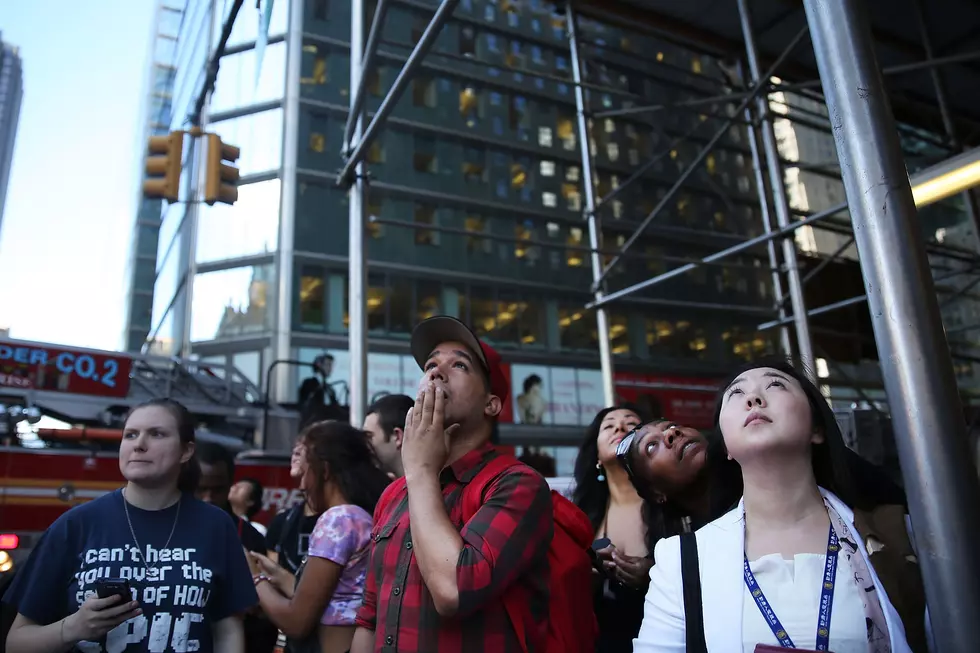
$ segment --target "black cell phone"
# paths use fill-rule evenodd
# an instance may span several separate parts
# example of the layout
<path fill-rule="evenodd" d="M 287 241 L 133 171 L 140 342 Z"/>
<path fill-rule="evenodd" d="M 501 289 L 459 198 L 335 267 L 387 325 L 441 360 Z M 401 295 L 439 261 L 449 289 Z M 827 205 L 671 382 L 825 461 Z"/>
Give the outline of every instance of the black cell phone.
<path fill-rule="evenodd" d="M 95 587 L 98 598 L 103 599 L 117 595 L 122 597 L 120 603 L 133 600 L 130 584 L 128 579 L 118 578 L 105 578 L 95 582 Z"/>
<path fill-rule="evenodd" d="M 611 545 L 609 538 L 601 538 L 594 541 L 589 551 L 589 555 L 591 559 L 593 566 L 598 572 L 604 576 L 607 576 L 607 571 L 604 567 L 601 559 L 597 556 L 597 551 L 605 548 Z"/>
<path fill-rule="evenodd" d="M 606 537 L 595 540 L 592 545 L 592 550 L 597 551 L 606 548 L 612 544 L 610 539 Z"/>

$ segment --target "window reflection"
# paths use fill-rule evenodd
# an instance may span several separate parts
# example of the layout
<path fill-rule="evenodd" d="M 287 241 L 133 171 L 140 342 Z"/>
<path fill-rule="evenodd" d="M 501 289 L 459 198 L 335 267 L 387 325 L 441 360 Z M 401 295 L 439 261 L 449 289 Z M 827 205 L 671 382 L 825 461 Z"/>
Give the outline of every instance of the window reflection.
<path fill-rule="evenodd" d="M 523 303 L 523 311 L 520 317 L 520 340 L 522 347 L 531 348 L 543 348 L 547 346 L 547 313 L 545 307 L 545 297 L 537 296 Z"/>
<path fill-rule="evenodd" d="M 559 308 L 559 320 L 560 344 L 562 349 L 571 350 L 578 350 L 594 352 L 598 351 L 598 342 L 597 327 L 594 314 L 583 307 L 571 304 Z"/>
<path fill-rule="evenodd" d="M 250 8 L 247 4 L 237 15 L 228 43 L 229 48 L 257 40 L 259 33 L 259 24 L 260 15 L 264 15 L 266 4 L 262 4 L 262 13 L 255 10 L 253 2 Z M 272 12 L 270 17 L 268 33 L 271 37 L 283 34 L 287 31 L 289 12 L 288 8 L 290 3 L 288 0 L 276 0 L 272 5 Z M 228 10 L 232 2 L 223 2 L 226 10 L 215 12 L 215 22 L 214 45 L 216 45 Z"/>
<path fill-rule="evenodd" d="M 308 44 L 303 46 L 303 59 L 301 76 L 300 81 L 301 87 L 318 86 L 323 86 L 329 81 L 328 66 L 328 61 L 329 51 L 325 48 L 322 49 L 315 45 Z M 301 89 L 305 96 L 313 92 Z"/>
<path fill-rule="evenodd" d="M 467 310 L 464 315 L 469 314 L 469 323 L 478 337 L 492 339 L 490 337 L 496 326 L 496 306 L 494 289 L 490 287 L 476 286 L 470 286 L 468 294 L 466 298 Z M 463 297 L 460 302 L 463 303 Z"/>
<path fill-rule="evenodd" d="M 256 69 L 257 57 L 254 49 L 226 56 L 221 59 L 217 80 L 210 104 L 210 112 L 215 113 L 231 110 L 250 105 L 282 99 L 284 93 L 286 49 L 285 41 L 266 46 L 261 69 L 256 80 Z"/>
<path fill-rule="evenodd" d="M 197 249 L 197 262 L 202 263 L 272 252 L 277 248 L 279 227 L 280 179 L 239 186 L 239 200 L 233 205 L 216 204 L 212 206 L 201 205 L 198 222 Z"/>
<path fill-rule="evenodd" d="M 279 169 L 281 165 L 282 149 L 283 114 L 282 108 L 244 116 L 211 124 L 209 128 L 220 136 L 224 142 L 240 148 L 241 156 L 236 164 L 242 176 Z"/>
<path fill-rule="evenodd" d="M 437 224 L 436 219 L 436 210 L 434 206 L 429 204 L 417 203 L 414 210 L 414 223 L 421 225 L 433 226 Z M 439 233 L 431 229 L 415 229 L 415 245 L 439 246 Z"/>
<path fill-rule="evenodd" d="M 613 355 L 628 356 L 630 352 L 630 348 L 627 316 L 622 314 L 610 313 L 609 318 L 610 345 Z"/>
<path fill-rule="evenodd" d="M 326 272 L 321 266 L 305 265 L 301 269 L 299 288 L 299 317 L 301 327 L 312 327 L 321 328 L 325 326 L 326 292 L 325 278 Z"/>
<path fill-rule="evenodd" d="M 439 283 L 430 281 L 421 280 L 416 283 L 415 291 L 416 297 L 416 309 L 414 319 L 416 323 L 442 313 L 441 308 L 441 287 Z"/>
<path fill-rule="evenodd" d="M 212 272 L 196 275 L 193 286 L 190 340 L 197 342 L 216 339 L 264 333 L 270 329 L 272 312 L 269 308 L 271 295 L 274 290 L 274 269 L 272 265 L 260 265 Z"/>
<path fill-rule="evenodd" d="M 390 294 L 391 298 L 390 305 L 390 325 L 389 332 L 400 334 L 410 334 L 413 326 L 414 286 L 413 280 L 408 279 L 401 275 L 389 275 Z"/>
<path fill-rule="evenodd" d="M 382 332 L 386 330 L 387 317 L 389 310 L 389 302 L 391 294 L 385 283 L 384 275 L 374 274 L 369 274 L 368 279 L 367 304 L 367 326 L 370 331 Z M 345 301 L 345 327 L 349 327 L 349 303 Z"/>

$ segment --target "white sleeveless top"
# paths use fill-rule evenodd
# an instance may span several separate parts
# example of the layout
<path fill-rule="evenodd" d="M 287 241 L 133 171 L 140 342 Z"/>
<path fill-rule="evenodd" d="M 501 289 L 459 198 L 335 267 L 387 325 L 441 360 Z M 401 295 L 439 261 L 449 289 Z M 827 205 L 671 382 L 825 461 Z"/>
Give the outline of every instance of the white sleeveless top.
<path fill-rule="evenodd" d="M 826 560 L 825 554 L 796 554 L 794 560 L 785 560 L 778 554 L 767 555 L 750 562 L 750 567 L 767 600 L 795 645 L 803 649 L 814 649 L 821 591 Z M 830 653 L 868 653 L 868 645 L 866 619 L 863 605 L 851 566 L 844 555 L 839 555 L 830 626 Z M 779 643 L 750 593 L 743 583 L 743 653 L 752 653 L 758 643 L 779 646 Z"/>

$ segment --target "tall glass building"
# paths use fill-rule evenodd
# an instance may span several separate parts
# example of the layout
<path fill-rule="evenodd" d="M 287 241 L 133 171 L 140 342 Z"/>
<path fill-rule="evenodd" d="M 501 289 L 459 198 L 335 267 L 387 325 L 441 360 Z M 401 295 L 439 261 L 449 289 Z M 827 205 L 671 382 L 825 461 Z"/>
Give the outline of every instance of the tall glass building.
<path fill-rule="evenodd" d="M 139 352 L 145 343 L 151 324 L 159 231 L 163 200 L 145 199 L 141 192 L 137 199 L 136 212 L 126 273 L 128 284 L 126 320 L 123 344 L 125 351 Z M 150 66 L 146 78 L 143 98 L 144 134 L 138 142 L 144 147 L 150 137 L 170 133 L 172 91 L 176 74 L 175 55 L 183 8 L 183 0 L 159 0 L 152 28 Z M 146 152 L 140 159 L 141 187 Z"/>
<path fill-rule="evenodd" d="M 368 242 L 369 393 L 414 391 L 420 373 L 408 356 L 408 335 L 417 321 L 438 313 L 457 315 L 502 352 L 510 367 L 514 399 L 506 410 L 502 434 L 519 442 L 574 443 L 602 404 L 595 317 L 589 309 L 591 277 L 582 191 L 583 182 L 565 18 L 548 3 L 463 0 L 367 156 L 370 179 Z M 324 0 L 274 0 L 267 46 L 257 52 L 259 15 L 248 1 L 239 14 L 205 114 L 206 128 L 241 148 L 239 200 L 234 206 L 175 204 L 164 209 L 159 231 L 148 350 L 231 362 L 261 387 L 274 360 L 309 361 L 325 350 L 336 356 L 334 379 L 346 380 L 347 318 L 348 195 L 335 184 L 350 96 L 349 3 Z M 764 247 L 714 266 L 705 266 L 610 306 L 610 321 L 619 395 L 644 400 L 659 414 L 700 425 L 709 420 L 713 395 L 704 390 L 735 364 L 777 351 L 777 330 L 758 330 L 773 314 L 772 275 Z M 610 290 L 625 287 L 763 233 L 763 227 L 746 126 L 739 120 L 609 276 Z M 601 212 L 604 261 L 609 261 L 735 107 L 717 105 L 592 120 L 590 144 L 600 198 L 620 187 L 642 163 L 660 155 L 639 181 L 623 189 Z M 722 62 L 662 39 L 582 18 L 580 28 L 591 112 L 711 96 L 729 86 L 731 69 Z M 204 70 L 232 1 L 188 0 L 177 39 L 171 128 L 180 128 L 203 85 Z M 368 77 L 367 110 L 373 113 L 432 16 L 435 1 L 394 0 L 389 10 L 375 68 Z M 271 376 L 276 398 L 288 401 L 306 370 L 285 363 Z M 825 344 L 855 365 L 875 354 L 872 346 Z M 185 146 L 184 189 L 197 187 L 198 151 Z M 854 263 L 827 266 L 861 291 L 861 274 Z M 861 342 L 871 331 L 857 316 L 847 343 Z M 818 209 L 817 188 L 809 184 L 809 207 L 795 206 L 801 216 Z M 567 471 L 569 453 L 559 456 L 559 470 Z M 833 246 L 821 242 L 814 256 Z"/>
<path fill-rule="evenodd" d="M 14 148 L 23 94 L 23 67 L 18 47 L 4 42 L 0 32 L 0 228 L 2 223 L 5 201 L 12 165 Z"/>

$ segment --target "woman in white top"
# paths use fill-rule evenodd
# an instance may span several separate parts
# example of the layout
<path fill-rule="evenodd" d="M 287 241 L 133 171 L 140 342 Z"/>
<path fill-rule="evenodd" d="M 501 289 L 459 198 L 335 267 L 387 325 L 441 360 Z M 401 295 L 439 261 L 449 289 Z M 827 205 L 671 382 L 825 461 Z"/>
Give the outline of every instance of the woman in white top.
<path fill-rule="evenodd" d="M 786 362 L 774 362 L 766 366 L 749 366 L 736 375 L 721 394 L 714 418 L 729 455 L 741 465 L 745 492 L 737 508 L 696 532 L 705 638 L 709 653 L 752 653 L 758 645 L 849 653 L 906 653 L 910 650 L 900 618 L 869 561 L 864 539 L 854 526 L 853 505 L 865 503 L 855 496 L 846 473 L 845 446 L 834 416 L 816 387 Z M 642 626 L 633 646 L 636 653 L 680 653 L 687 650 L 679 537 L 672 537 L 657 544 Z"/>

